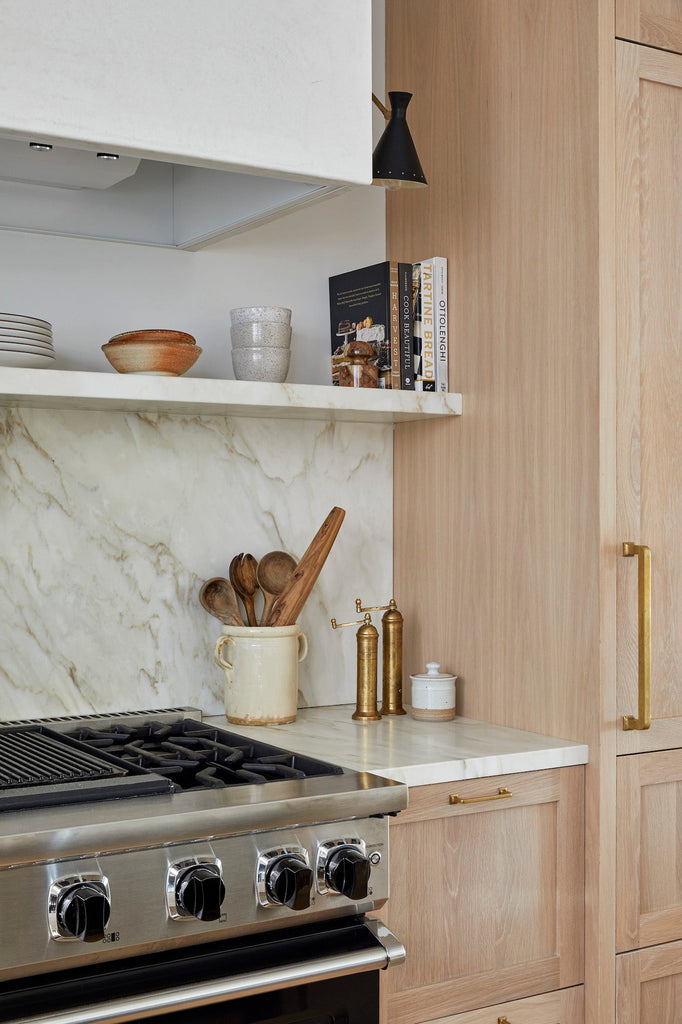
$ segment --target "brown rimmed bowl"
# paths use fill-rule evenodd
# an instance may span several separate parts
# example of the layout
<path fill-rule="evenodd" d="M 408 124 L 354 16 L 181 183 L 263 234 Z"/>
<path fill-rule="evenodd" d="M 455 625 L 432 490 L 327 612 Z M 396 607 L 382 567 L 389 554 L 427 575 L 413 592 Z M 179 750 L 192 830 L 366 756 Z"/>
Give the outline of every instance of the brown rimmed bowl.
<path fill-rule="evenodd" d="M 179 376 L 190 370 L 203 350 L 194 343 L 158 341 L 140 342 L 132 343 L 125 341 L 111 341 L 102 346 L 102 350 L 114 369 L 119 373 L 142 374 L 161 376 Z"/>

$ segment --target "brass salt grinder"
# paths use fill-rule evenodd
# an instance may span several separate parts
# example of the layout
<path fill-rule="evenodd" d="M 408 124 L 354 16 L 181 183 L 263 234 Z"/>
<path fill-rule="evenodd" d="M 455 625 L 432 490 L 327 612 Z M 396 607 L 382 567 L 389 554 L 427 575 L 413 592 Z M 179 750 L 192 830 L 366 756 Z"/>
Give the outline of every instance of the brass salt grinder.
<path fill-rule="evenodd" d="M 389 605 L 363 608 L 361 598 L 356 598 L 356 609 L 358 613 L 379 610 L 386 612 L 382 617 L 382 702 L 381 715 L 402 715 L 406 714 L 402 704 L 403 671 L 403 616 L 397 608 L 394 598 L 390 599 Z"/>
<path fill-rule="evenodd" d="M 368 612 L 360 622 L 337 623 L 335 618 L 330 619 L 333 630 L 347 626 L 359 625 L 356 635 L 357 643 L 357 706 L 351 719 L 365 721 L 377 721 L 381 719 L 377 706 L 378 631 L 371 621 L 371 616 Z"/>

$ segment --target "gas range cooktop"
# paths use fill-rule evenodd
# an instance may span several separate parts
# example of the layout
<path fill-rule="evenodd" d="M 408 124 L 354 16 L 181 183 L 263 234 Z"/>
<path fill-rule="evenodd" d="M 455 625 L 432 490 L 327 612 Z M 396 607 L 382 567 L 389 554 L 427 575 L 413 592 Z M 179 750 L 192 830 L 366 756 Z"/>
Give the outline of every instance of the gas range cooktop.
<path fill-rule="evenodd" d="M 406 786 L 309 758 L 202 721 L 201 713 L 190 708 L 84 717 L 14 722 L 0 726 L 0 902 L 9 918 L 23 922 L 9 943 L 0 941 L 0 980 L 111 959 L 287 927 L 292 924 L 357 915 L 380 906 L 388 896 L 388 818 L 408 805 Z"/>
<path fill-rule="evenodd" d="M 43 722 L 0 727 L 0 811 L 96 801 L 104 799 L 189 792 L 341 774 L 344 769 L 207 725 L 190 717 L 171 722 L 143 716 L 113 721 L 93 722 L 59 733 Z"/>

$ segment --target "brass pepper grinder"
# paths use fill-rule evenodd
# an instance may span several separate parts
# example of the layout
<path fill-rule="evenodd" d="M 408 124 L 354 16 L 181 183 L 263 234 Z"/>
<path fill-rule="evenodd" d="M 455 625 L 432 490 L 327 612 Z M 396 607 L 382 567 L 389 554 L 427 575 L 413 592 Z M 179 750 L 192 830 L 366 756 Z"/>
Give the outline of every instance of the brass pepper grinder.
<path fill-rule="evenodd" d="M 335 618 L 330 619 L 333 630 L 347 626 L 359 625 L 356 635 L 357 649 L 357 699 L 356 710 L 352 716 L 352 720 L 371 721 L 377 721 L 381 719 L 377 706 L 378 631 L 371 621 L 371 615 L 365 614 L 364 619 L 357 622 L 337 623 Z"/>
<path fill-rule="evenodd" d="M 402 642 L 403 638 L 403 616 L 397 608 L 395 600 L 391 598 L 388 606 L 374 606 L 363 609 L 361 599 L 356 598 L 356 609 L 357 613 L 379 610 L 385 611 L 382 620 L 382 715 L 402 715 L 407 714 L 402 705 L 403 667 Z"/>

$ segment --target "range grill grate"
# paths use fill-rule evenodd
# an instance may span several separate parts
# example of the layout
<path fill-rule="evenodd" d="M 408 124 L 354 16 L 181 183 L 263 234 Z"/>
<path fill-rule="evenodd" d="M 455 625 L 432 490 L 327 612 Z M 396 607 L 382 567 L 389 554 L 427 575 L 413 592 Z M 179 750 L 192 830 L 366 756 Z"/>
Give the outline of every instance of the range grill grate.
<path fill-rule="evenodd" d="M 104 751 L 94 750 L 68 736 L 53 731 L 46 726 L 33 724 L 25 726 L 3 726 L 0 730 L 0 811 L 20 810 L 57 805 L 90 802 L 94 800 L 149 795 L 169 794 L 174 789 L 169 779 L 124 762 Z"/>
<path fill-rule="evenodd" d="M 126 769 L 107 762 L 69 744 L 65 744 L 62 738 L 53 736 L 47 731 L 29 729 L 0 731 L 0 787 L 37 786 L 49 783 L 80 781 L 126 775 Z"/>

